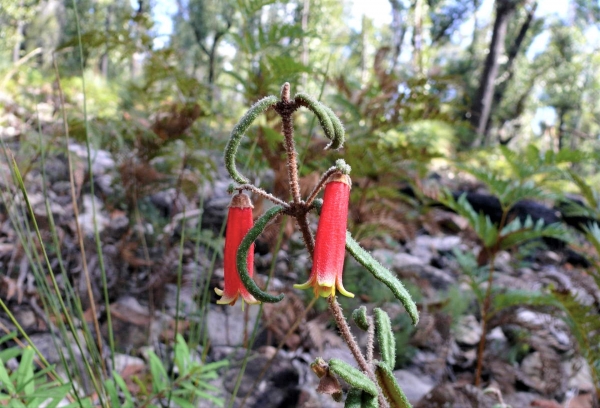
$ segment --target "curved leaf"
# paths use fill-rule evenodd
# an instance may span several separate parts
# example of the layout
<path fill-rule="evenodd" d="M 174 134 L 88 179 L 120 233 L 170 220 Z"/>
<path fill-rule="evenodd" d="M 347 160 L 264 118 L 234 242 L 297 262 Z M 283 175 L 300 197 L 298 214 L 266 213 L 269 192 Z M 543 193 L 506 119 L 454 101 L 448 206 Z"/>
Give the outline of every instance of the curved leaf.
<path fill-rule="evenodd" d="M 369 324 L 366 307 L 364 305 L 359 308 L 353 311 L 352 315 L 352 319 L 353 319 L 355 323 L 361 330 L 366 331 L 369 329 Z"/>
<path fill-rule="evenodd" d="M 256 240 L 270 221 L 283 211 L 283 207 L 279 206 L 274 206 L 266 212 L 257 220 L 252 228 L 248 232 L 240 244 L 237 254 L 236 263 L 240 278 L 245 288 L 258 300 L 262 302 L 273 303 L 280 302 L 285 295 L 281 294 L 276 296 L 268 294 L 260 289 L 249 274 L 247 264 L 247 257 L 249 249 L 254 241 Z"/>
<path fill-rule="evenodd" d="M 231 134 L 225 150 L 225 164 L 228 171 L 232 178 L 237 182 L 241 184 L 247 183 L 248 181 L 245 177 L 238 172 L 235 164 L 235 160 L 238 148 L 242 138 L 249 127 L 257 117 L 271 106 L 278 102 L 277 96 L 268 96 L 256 102 L 246 113 L 235 126 Z"/>
<path fill-rule="evenodd" d="M 346 248 L 351 255 L 362 265 L 373 274 L 374 277 L 382 282 L 392 291 L 394 295 L 404 306 L 412 320 L 414 325 L 418 324 L 419 318 L 417 307 L 409 293 L 400 281 L 387 269 L 376 260 L 353 239 L 348 231 L 346 237 Z"/>
<path fill-rule="evenodd" d="M 388 314 L 383 310 L 379 308 L 374 308 L 374 318 L 379 349 L 383 360 L 388 365 L 390 369 L 394 368 L 396 359 L 395 338 L 393 333 L 390 319 Z"/>
<path fill-rule="evenodd" d="M 378 382 L 386 398 L 392 407 L 399 408 L 413 408 L 402 390 L 398 385 L 393 373 L 386 363 L 382 362 L 377 362 L 376 367 L 375 374 Z"/>
<path fill-rule="evenodd" d="M 371 395 L 376 397 L 378 393 L 376 385 L 367 377 L 368 376 L 356 368 L 341 360 L 337 359 L 331 359 L 329 362 L 329 370 L 343 379 L 352 387 L 359 389 L 366 392 Z"/>

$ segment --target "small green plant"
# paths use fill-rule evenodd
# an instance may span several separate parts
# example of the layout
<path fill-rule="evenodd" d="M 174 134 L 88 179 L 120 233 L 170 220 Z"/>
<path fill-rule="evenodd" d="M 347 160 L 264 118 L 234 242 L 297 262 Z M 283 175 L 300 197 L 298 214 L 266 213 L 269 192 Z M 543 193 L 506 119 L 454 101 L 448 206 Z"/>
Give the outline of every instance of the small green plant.
<path fill-rule="evenodd" d="M 219 407 L 224 406 L 224 400 L 214 395 L 218 393 L 218 389 L 207 382 L 218 377 L 217 370 L 227 365 L 228 361 L 221 361 L 205 364 L 193 358 L 189 348 L 182 336 L 178 335 L 173 351 L 174 358 L 172 366 L 166 365 L 152 350 L 148 354 L 149 373 L 142 378 L 135 376 L 133 379 L 139 391 L 135 396 L 121 375 L 113 371 L 112 376 L 103 382 L 103 389 L 106 393 L 108 406 L 127 408 L 158 408 L 164 406 L 164 401 L 172 401 L 182 408 L 189 408 L 197 406 L 200 400 L 207 400 Z M 81 398 L 73 393 L 73 384 L 64 383 L 53 372 L 55 367 L 51 366 L 35 371 L 35 350 L 28 346 L 22 349 L 14 346 L 0 352 L 0 404 L 13 408 L 55 407 L 59 406 L 89 408 L 96 406 L 91 398 Z M 12 371 L 6 363 L 13 358 L 19 358 L 18 368 Z M 15 336 L 11 335 L 0 339 L 0 344 L 6 338 Z M 175 378 L 168 372 L 173 370 L 176 374 Z"/>
<path fill-rule="evenodd" d="M 113 372 L 113 378 L 105 383 L 112 407 L 140 407 L 157 408 L 164 406 L 163 402 L 168 400 L 172 401 L 182 408 L 189 408 L 196 407 L 200 400 L 209 400 L 216 406 L 220 407 L 224 406 L 224 400 L 215 396 L 210 392 L 219 392 L 218 388 L 207 382 L 218 377 L 217 370 L 227 365 L 228 361 L 222 361 L 206 364 L 194 359 L 190 352 L 189 348 L 182 336 L 178 334 L 174 350 L 174 359 L 173 363 L 176 376 L 171 376 L 163 361 L 152 351 L 148 352 L 149 370 L 149 377 L 143 381 L 137 377 L 133 378 L 139 387 L 139 395 L 133 397 L 122 377 L 117 373 Z M 149 381 L 151 388 L 146 388 Z"/>
<path fill-rule="evenodd" d="M 466 254 L 456 249 L 455 255 L 461 267 L 468 277 L 480 310 L 482 331 L 477 354 L 477 367 L 475 375 L 475 385 L 479 386 L 481 378 L 485 341 L 490 319 L 501 310 L 507 307 L 518 305 L 555 305 L 555 301 L 551 295 L 538 292 L 525 292 L 521 290 L 513 290 L 501 291 L 493 286 L 496 256 L 500 251 L 519 248 L 525 243 L 542 238 L 553 238 L 564 241 L 569 239 L 569 233 L 563 225 L 557 223 L 546 225 L 541 218 L 534 222 L 531 217 L 523 219 L 511 215 L 511 211 L 518 202 L 525 199 L 546 197 L 546 193 L 531 180 L 537 174 L 525 165 L 520 168 L 510 160 L 512 156 L 507 148 L 503 152 L 507 157 L 507 161 L 516 168 L 517 180 L 500 177 L 498 173 L 484 169 L 462 167 L 474 175 L 487 186 L 491 194 L 498 198 L 501 210 L 500 223 L 494 223 L 489 216 L 475 211 L 464 194 L 456 199 L 448 192 L 442 194 L 440 200 L 444 205 L 466 218 L 472 228 L 479 238 L 481 249 L 477 257 L 470 253 Z"/>
<path fill-rule="evenodd" d="M 48 368 L 40 371 L 34 372 L 34 362 L 35 352 L 33 348 L 29 347 L 22 349 L 16 347 L 12 347 L 0 353 L 0 405 L 7 406 L 13 408 L 35 408 L 40 407 L 43 403 L 47 407 L 56 407 L 69 393 L 71 389 L 70 384 L 63 384 L 57 380 L 53 380 L 47 377 L 52 368 Z M 7 366 L 6 362 L 11 358 L 15 358 L 20 357 L 18 368 L 14 370 L 10 370 Z"/>
<path fill-rule="evenodd" d="M 228 227 L 225 256 L 225 288 L 216 292 L 224 297 L 218 302 L 232 304 L 241 295 L 243 300 L 274 303 L 282 300 L 284 294 L 274 295 L 262 290 L 252 279 L 249 259 L 252 255 L 252 245 L 267 225 L 279 215 L 288 215 L 295 219 L 314 264 L 308 282 L 295 287 L 302 289 L 312 288 L 316 297 L 326 297 L 332 314 L 344 339 L 357 362 L 358 369 L 336 359 L 326 362 L 319 358 L 311 367 L 321 380 L 318 391 L 330 394 L 338 401 L 343 397 L 336 375 L 342 378 L 352 387 L 346 399 L 346 406 L 409 407 L 409 403 L 398 386 L 392 372 L 396 354 L 395 340 L 388 315 L 382 310 L 376 310 L 374 317 L 368 317 L 362 308 L 356 314 L 359 324 L 369 333 L 370 343 L 365 355 L 356 343 L 336 297 L 336 288 L 343 296 L 354 297 L 352 293 L 345 290 L 342 281 L 343 264 L 346 250 L 377 279 L 386 285 L 404 306 L 414 325 L 418 322 L 418 313 L 416 305 L 400 281 L 357 243 L 346 230 L 350 184 L 350 167 L 341 159 L 323 174 L 320 180 L 305 200 L 301 197 L 298 179 L 298 157 L 295 147 L 292 114 L 302 106 L 315 114 L 325 134 L 331 141 L 327 148 L 339 149 L 344 144 L 344 128 L 332 110 L 308 95 L 298 93 L 292 100 L 289 83 L 285 83 L 281 90 L 281 97 L 268 96 L 255 103 L 234 128 L 225 151 L 225 163 L 230 175 L 239 184 L 230 186 L 230 193 L 237 191 L 230 206 L 230 220 L 239 220 Z M 240 141 L 254 120 L 270 107 L 281 116 L 287 164 L 289 189 L 292 200 L 287 202 L 253 185 L 236 169 L 236 155 Z M 242 211 L 249 200 L 239 198 L 244 189 L 264 197 L 275 204 L 252 225 L 231 210 Z M 309 227 L 308 214 L 312 209 L 321 212 L 315 240 Z M 373 348 L 376 334 L 382 361 L 373 360 Z M 323 188 L 325 191 L 323 201 L 316 198 Z M 241 230 L 240 234 L 228 232 L 230 228 Z M 235 257 L 228 249 L 235 246 Z M 244 235 L 240 242 L 238 235 Z"/>

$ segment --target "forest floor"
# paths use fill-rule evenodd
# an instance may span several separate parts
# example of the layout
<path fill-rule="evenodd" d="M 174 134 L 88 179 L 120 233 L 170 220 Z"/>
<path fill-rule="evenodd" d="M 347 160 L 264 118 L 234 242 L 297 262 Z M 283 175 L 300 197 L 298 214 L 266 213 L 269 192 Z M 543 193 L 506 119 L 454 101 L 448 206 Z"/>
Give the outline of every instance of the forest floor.
<path fill-rule="evenodd" d="M 74 142 L 67 147 L 74 161 L 71 169 L 64 153 L 47 153 L 43 169 L 36 160 L 31 167 L 21 170 L 32 210 L 46 245 L 52 267 L 67 272 L 60 278 L 68 281 L 79 297 L 90 327 L 98 320 L 105 342 L 108 334 L 107 310 L 102 307 L 102 268 L 106 276 L 115 347 L 118 352 L 114 369 L 135 389 L 132 379 L 147 370 L 146 349 L 165 350 L 177 330 L 189 337 L 199 333 L 203 340 L 195 351 L 209 361 L 228 359 L 231 363 L 211 384 L 218 386 L 215 396 L 228 400 L 236 388 L 235 406 L 264 407 L 341 407 L 328 396 L 316 394 L 317 379 L 309 367 L 316 357 L 337 358 L 356 364 L 336 331 L 321 299 L 309 310 L 305 310 L 313 294 L 292 289 L 292 284 L 304 281 L 311 266 L 299 234 L 285 227 L 282 241 L 277 241 L 278 224 L 258 243 L 255 264 L 257 281 L 265 283 L 271 270 L 270 290 L 287 294 L 282 303 L 242 308 L 240 302 L 233 307 L 217 305 L 213 289 L 222 286 L 221 233 L 227 209 L 229 177 L 220 163 L 212 181 L 188 197 L 171 187 L 163 187 L 159 177 L 150 178 L 133 193 L 123 180 L 128 173 L 108 151 L 91 149 L 92 175 L 86 171 L 87 148 Z M 341 300 L 347 313 L 361 305 L 384 308 L 392 317 L 399 354 L 395 375 L 414 407 L 591 407 L 594 384 L 590 371 L 567 324 L 557 312 L 545 306 L 517 305 L 505 308 L 488 322 L 481 387 L 473 387 L 482 328 L 471 279 L 456 258 L 456 250 L 477 254 L 481 249 L 463 217 L 442 208 L 435 208 L 415 219 L 410 232 L 402 239 L 373 239 L 363 242 L 376 258 L 406 284 L 420 307 L 420 323 L 412 330 L 403 308 L 377 282 L 366 279 L 355 261 L 346 261 L 345 288 L 358 294 L 355 300 Z M 43 309 L 33 270 L 36 266 L 25 246 L 31 244 L 40 250 L 38 239 L 19 236 L 26 219 L 19 190 L 11 180 L 10 162 L 0 159 L 2 202 L 0 208 L 0 297 L 50 363 L 61 364 L 50 329 L 53 323 Z M 599 305 L 600 292 L 584 267 L 571 264 L 564 252 L 539 245 L 528 251 L 500 251 L 495 258 L 493 284 L 497 294 L 516 289 L 534 292 L 554 290 L 575 295 L 583 305 Z M 20 152 L 23 146 L 21 139 L 4 134 L 5 151 Z M 240 385 L 236 384 L 256 320 L 257 329 L 249 355 L 251 363 L 242 371 Z M 0 311 L 0 322 L 6 332 L 17 330 L 7 314 Z M 116 200 L 123 197 L 141 211 L 128 211 Z M 91 305 L 85 270 L 89 273 L 96 308 Z M 366 346 L 366 336 L 354 326 L 359 345 Z M 94 244 L 96 230 L 99 234 L 102 262 Z M 77 224 L 81 230 L 86 250 L 80 251 Z M 53 236 L 59 237 L 59 248 L 49 245 Z M 207 152 L 218 164 L 220 152 Z M 72 183 L 79 212 L 73 207 Z M 91 175 L 94 181 L 94 195 L 90 190 Z M 255 205 L 257 217 L 263 206 Z"/>

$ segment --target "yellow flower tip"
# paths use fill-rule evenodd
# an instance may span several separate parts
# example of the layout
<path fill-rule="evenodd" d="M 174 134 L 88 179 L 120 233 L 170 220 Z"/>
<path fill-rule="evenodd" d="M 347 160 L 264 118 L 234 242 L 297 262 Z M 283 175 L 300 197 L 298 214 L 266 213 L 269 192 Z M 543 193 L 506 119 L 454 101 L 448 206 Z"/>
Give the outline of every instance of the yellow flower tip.
<path fill-rule="evenodd" d="M 308 281 L 302 284 L 294 284 L 293 287 L 297 289 L 301 289 L 303 290 L 307 289 L 312 286 L 312 284 L 311 280 Z"/>
<path fill-rule="evenodd" d="M 215 287 L 214 289 L 215 293 L 219 296 L 223 296 L 223 290 L 220 289 Z"/>
<path fill-rule="evenodd" d="M 350 298 L 354 298 L 355 296 L 353 293 L 349 292 L 341 285 L 339 285 L 338 288 L 339 292 L 343 295 Z"/>
<path fill-rule="evenodd" d="M 237 297 L 233 298 L 229 298 L 225 297 L 220 299 L 215 303 L 222 305 L 227 305 L 234 306 L 237 300 Z"/>

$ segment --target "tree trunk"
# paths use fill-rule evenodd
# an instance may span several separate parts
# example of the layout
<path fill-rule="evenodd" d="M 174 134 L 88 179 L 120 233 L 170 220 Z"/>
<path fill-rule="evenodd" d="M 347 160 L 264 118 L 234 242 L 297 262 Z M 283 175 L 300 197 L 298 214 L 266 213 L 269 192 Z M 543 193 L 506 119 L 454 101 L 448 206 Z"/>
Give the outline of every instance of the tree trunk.
<path fill-rule="evenodd" d="M 399 0 L 389 0 L 392 8 L 392 22 L 391 27 L 393 39 L 393 51 L 392 64 L 390 69 L 390 73 L 394 71 L 399 59 L 402 50 L 402 46 L 407 29 L 406 19 L 403 15 L 403 6 Z"/>
<path fill-rule="evenodd" d="M 413 19 L 413 34 L 412 38 L 413 54 L 413 67 L 414 71 L 418 74 L 422 74 L 422 36 L 423 14 L 423 0 L 415 0 L 413 7 L 414 18 Z"/>
<path fill-rule="evenodd" d="M 566 110 L 561 108 L 558 112 L 559 119 L 559 123 L 557 131 L 557 148 L 559 152 L 563 147 L 564 145 L 564 130 L 565 122 Z"/>
<path fill-rule="evenodd" d="M 303 6 L 301 16 L 301 27 L 303 32 L 308 32 L 308 24 L 310 5 L 310 0 L 303 0 Z M 307 36 L 302 36 L 302 54 L 301 61 L 304 66 L 308 66 L 309 60 L 309 42 Z M 302 81 L 303 87 L 305 90 L 308 82 L 308 73 L 302 73 Z"/>
<path fill-rule="evenodd" d="M 517 56 L 521 50 L 525 37 L 533 21 L 534 15 L 538 5 L 537 0 L 532 6 L 527 13 L 526 19 L 522 25 L 517 36 L 507 53 L 507 61 L 505 68 L 504 80 L 496 86 L 494 93 L 492 104 L 492 108 L 499 106 L 503 99 L 506 91 L 514 75 L 514 63 Z M 487 135 L 491 127 L 491 114 L 487 121 L 485 133 Z"/>
<path fill-rule="evenodd" d="M 509 19 L 516 7 L 516 2 L 509 0 L 496 0 L 496 18 L 494 23 L 492 37 L 485 63 L 479 86 L 471 105 L 469 121 L 478 134 L 477 140 L 485 141 L 485 135 L 486 125 L 491 112 L 491 108 L 495 86 L 495 81 L 498 73 L 499 63 L 499 59 L 502 53 Z"/>
<path fill-rule="evenodd" d="M 111 25 L 112 21 L 112 6 L 109 4 L 107 8 L 107 13 L 105 21 L 105 51 L 102 56 L 100 65 L 101 73 L 104 78 L 108 78 L 109 54 L 110 49 L 109 44 L 109 32 Z"/>
<path fill-rule="evenodd" d="M 25 25 L 24 20 L 20 19 L 18 20 L 16 29 L 15 34 L 15 43 L 13 47 L 12 58 L 13 63 L 16 63 L 20 58 L 20 53 L 21 47 L 23 40 L 23 33 Z M 23 0 L 19 0 L 19 9 L 21 9 L 25 6 Z"/>

